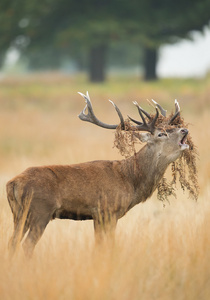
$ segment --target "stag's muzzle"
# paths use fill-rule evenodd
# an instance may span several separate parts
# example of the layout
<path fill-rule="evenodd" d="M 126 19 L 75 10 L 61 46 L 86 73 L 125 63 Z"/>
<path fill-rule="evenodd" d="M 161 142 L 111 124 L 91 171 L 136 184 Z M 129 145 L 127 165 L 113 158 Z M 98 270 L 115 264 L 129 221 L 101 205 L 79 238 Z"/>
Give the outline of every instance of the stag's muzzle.
<path fill-rule="evenodd" d="M 179 143 L 179 144 L 181 148 L 181 150 L 184 150 L 189 149 L 189 145 L 187 144 L 186 144 L 188 132 L 189 132 L 188 129 L 183 128 L 181 129 L 180 130 L 181 135 L 182 133 L 182 137 Z"/>

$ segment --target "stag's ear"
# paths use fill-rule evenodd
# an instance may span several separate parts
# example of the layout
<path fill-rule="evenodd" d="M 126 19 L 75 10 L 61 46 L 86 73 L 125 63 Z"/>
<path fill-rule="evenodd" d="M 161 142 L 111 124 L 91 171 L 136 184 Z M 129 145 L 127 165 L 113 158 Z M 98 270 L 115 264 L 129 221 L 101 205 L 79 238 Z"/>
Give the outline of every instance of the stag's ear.
<path fill-rule="evenodd" d="M 151 138 L 151 134 L 147 132 L 148 133 L 139 133 L 138 135 L 138 139 L 142 142 L 148 142 Z"/>

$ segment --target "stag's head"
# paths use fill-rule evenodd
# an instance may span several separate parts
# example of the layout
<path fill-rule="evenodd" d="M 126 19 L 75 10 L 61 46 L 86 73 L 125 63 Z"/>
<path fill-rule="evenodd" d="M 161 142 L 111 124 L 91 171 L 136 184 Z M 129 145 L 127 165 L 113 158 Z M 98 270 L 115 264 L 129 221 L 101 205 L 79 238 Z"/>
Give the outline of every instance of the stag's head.
<path fill-rule="evenodd" d="M 129 119 L 137 124 L 136 129 L 142 131 L 148 131 L 145 133 L 140 133 L 139 138 L 142 142 L 146 142 L 150 145 L 154 145 L 158 154 L 166 158 L 169 163 L 174 161 L 181 155 L 183 150 L 189 149 L 189 145 L 186 144 L 188 132 L 188 129 L 181 127 L 179 122 L 180 118 L 180 110 L 179 103 L 175 99 L 175 113 L 167 119 L 166 112 L 158 103 L 153 100 L 156 106 L 156 113 L 153 117 L 145 111 L 139 106 L 137 102 L 133 102 L 137 107 L 142 120 L 142 122 L 137 121 L 131 118 Z M 148 124 L 146 121 L 144 115 L 145 115 L 148 120 Z M 159 119 L 159 110 L 161 115 Z"/>
<path fill-rule="evenodd" d="M 154 145 L 156 148 L 157 153 L 163 157 L 167 158 L 168 163 L 170 163 L 174 161 L 181 155 L 183 150 L 189 149 L 189 147 L 186 143 L 188 132 L 189 131 L 185 128 L 175 128 L 167 129 L 155 128 L 154 132 L 153 134 L 149 133 L 141 134 L 138 138 L 143 142 L 147 142 L 149 146 L 150 145 Z"/>
<path fill-rule="evenodd" d="M 81 95 L 85 98 L 86 105 L 83 111 L 79 114 L 79 118 L 84 121 L 87 121 L 95 124 L 98 126 L 109 129 L 115 129 L 119 128 L 123 131 L 129 131 L 133 133 L 142 142 L 147 142 L 148 146 L 155 146 L 155 153 L 160 157 L 167 160 L 167 163 L 170 163 L 174 161 L 181 155 L 184 150 L 189 149 L 189 147 L 186 142 L 187 141 L 188 129 L 181 127 L 180 116 L 180 110 L 179 103 L 175 99 L 175 113 L 170 116 L 171 117 L 166 118 L 166 112 L 157 102 L 153 100 L 153 102 L 155 105 L 156 113 L 155 115 L 151 115 L 139 106 L 137 102 L 133 102 L 137 108 L 142 121 L 138 121 L 130 117 L 129 116 L 129 120 L 133 123 L 127 123 L 124 119 L 118 107 L 110 100 L 109 100 L 113 105 L 120 119 L 120 124 L 111 125 L 102 122 L 95 116 L 89 96 L 87 91 L 86 95 L 79 93 Z M 85 113 L 86 109 L 88 110 L 87 114 Z"/>

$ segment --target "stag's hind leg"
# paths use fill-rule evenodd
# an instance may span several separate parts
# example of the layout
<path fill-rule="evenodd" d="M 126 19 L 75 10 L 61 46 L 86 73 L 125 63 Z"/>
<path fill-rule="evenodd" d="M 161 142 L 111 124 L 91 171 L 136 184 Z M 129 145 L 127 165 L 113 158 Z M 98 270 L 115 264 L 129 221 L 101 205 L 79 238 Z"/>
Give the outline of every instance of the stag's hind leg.
<path fill-rule="evenodd" d="M 31 257 L 33 253 L 35 247 L 42 235 L 47 225 L 51 219 L 52 215 L 52 214 L 47 213 L 49 214 L 42 214 L 31 219 L 29 227 L 29 231 L 27 236 L 23 244 L 23 248 L 25 253 L 27 257 Z"/>
<path fill-rule="evenodd" d="M 8 245 L 10 256 L 12 257 L 18 248 L 19 245 L 28 229 L 28 223 L 25 217 L 21 211 L 14 219 L 14 230 L 12 236 L 9 241 Z"/>

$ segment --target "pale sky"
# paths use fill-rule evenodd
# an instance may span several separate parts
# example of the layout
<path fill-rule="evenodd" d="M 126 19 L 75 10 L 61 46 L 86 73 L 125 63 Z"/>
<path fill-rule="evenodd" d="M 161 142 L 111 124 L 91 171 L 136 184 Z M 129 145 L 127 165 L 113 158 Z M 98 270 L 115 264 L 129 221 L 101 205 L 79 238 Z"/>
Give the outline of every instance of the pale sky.
<path fill-rule="evenodd" d="M 173 45 L 166 45 L 161 47 L 160 52 L 160 56 L 157 68 L 158 75 L 161 77 L 201 77 L 205 76 L 207 72 L 210 72 L 210 29 L 205 28 L 204 33 L 196 32 L 193 35 L 193 41 L 187 40 L 183 40 Z"/>

